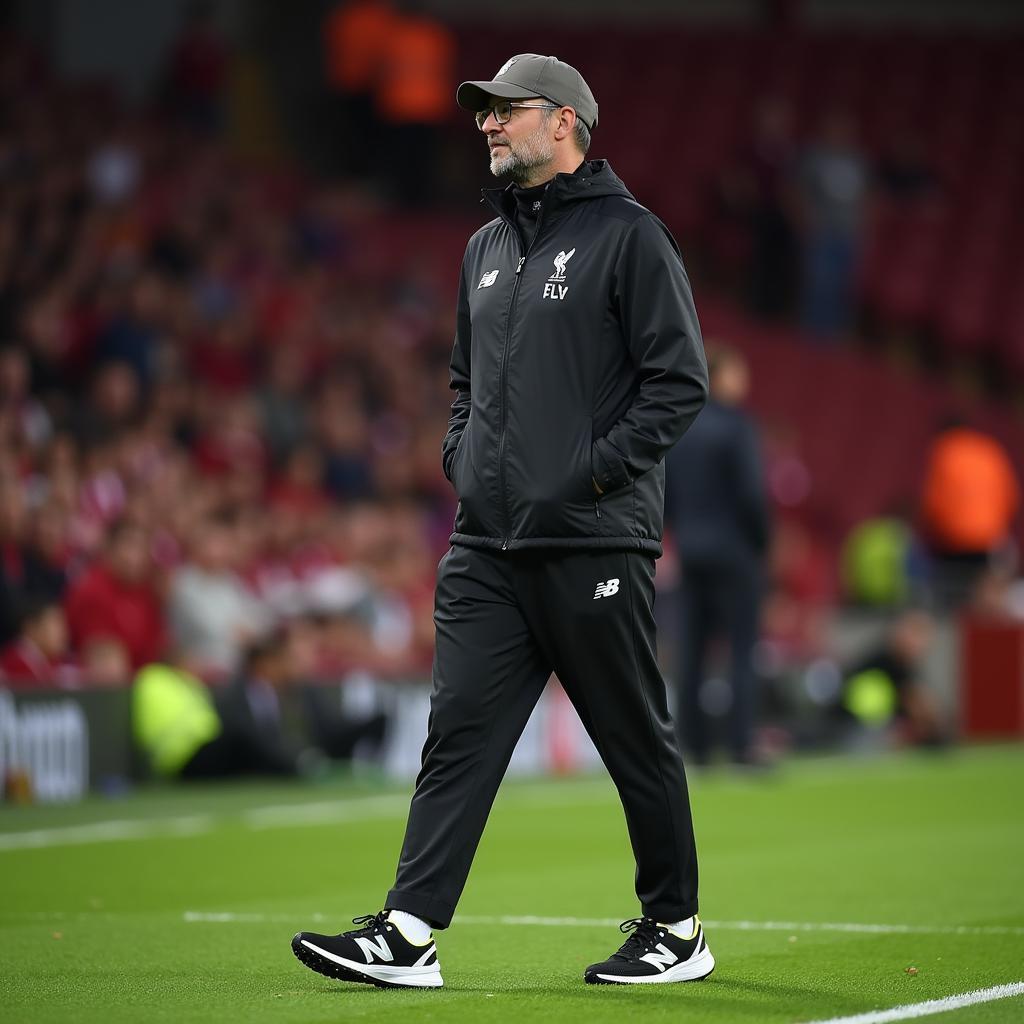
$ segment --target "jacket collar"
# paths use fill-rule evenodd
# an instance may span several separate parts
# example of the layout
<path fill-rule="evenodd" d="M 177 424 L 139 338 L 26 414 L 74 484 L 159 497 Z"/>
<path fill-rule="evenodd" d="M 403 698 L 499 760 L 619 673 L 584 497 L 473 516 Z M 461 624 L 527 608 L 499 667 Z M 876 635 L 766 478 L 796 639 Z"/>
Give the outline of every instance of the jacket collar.
<path fill-rule="evenodd" d="M 612 195 L 620 195 L 633 200 L 632 195 L 611 168 L 607 160 L 584 161 L 577 170 L 571 173 L 559 173 L 552 179 L 544 196 L 545 217 L 547 221 L 555 211 L 576 201 L 594 199 Z M 482 189 L 482 200 L 492 207 L 503 220 L 515 227 L 515 198 L 513 192 L 514 185 L 510 184 L 503 188 Z"/>

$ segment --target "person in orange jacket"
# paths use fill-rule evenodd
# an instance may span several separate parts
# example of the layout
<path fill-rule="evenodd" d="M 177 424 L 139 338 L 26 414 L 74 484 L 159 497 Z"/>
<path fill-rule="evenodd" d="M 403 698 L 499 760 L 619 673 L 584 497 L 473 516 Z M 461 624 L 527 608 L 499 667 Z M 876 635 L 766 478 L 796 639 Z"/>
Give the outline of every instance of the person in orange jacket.
<path fill-rule="evenodd" d="M 450 99 L 455 83 L 455 44 L 452 32 L 443 24 L 419 10 L 417 4 L 407 0 L 400 6 L 401 14 L 393 21 L 383 49 L 375 96 L 377 114 L 389 144 L 385 149 L 391 154 L 386 166 L 398 198 L 413 205 L 434 195 L 441 132 L 451 116 Z"/>
<path fill-rule="evenodd" d="M 353 173 L 364 174 L 371 170 L 367 159 L 378 143 L 379 126 L 375 109 L 375 92 L 381 76 L 385 50 L 398 18 L 390 0 L 344 0 L 335 5 L 325 18 L 323 32 L 326 80 L 331 99 L 331 120 L 336 122 L 335 139 L 341 151 L 337 154 L 339 166 Z"/>
<path fill-rule="evenodd" d="M 922 529 L 935 560 L 935 580 L 937 596 L 941 603 L 957 605 L 970 595 L 977 580 L 1008 540 L 1020 503 L 1020 490 L 1014 466 L 1004 448 L 991 436 L 958 422 L 950 422 L 939 431 L 928 454 L 921 506 Z"/>

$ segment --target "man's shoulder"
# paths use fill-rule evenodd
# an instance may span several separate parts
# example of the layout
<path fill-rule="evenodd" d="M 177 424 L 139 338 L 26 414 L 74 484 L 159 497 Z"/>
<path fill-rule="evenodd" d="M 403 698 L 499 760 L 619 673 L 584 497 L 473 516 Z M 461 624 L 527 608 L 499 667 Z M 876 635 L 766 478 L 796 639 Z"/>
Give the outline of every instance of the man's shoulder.
<path fill-rule="evenodd" d="M 591 201 L 589 205 L 600 216 L 623 222 L 626 226 L 630 226 L 640 219 L 649 218 L 657 219 L 653 213 L 631 196 L 615 194 L 601 197 Z"/>
<path fill-rule="evenodd" d="M 470 237 L 467 243 L 467 251 L 475 245 L 487 239 L 497 232 L 508 229 L 501 217 L 496 216 L 477 229 Z"/>

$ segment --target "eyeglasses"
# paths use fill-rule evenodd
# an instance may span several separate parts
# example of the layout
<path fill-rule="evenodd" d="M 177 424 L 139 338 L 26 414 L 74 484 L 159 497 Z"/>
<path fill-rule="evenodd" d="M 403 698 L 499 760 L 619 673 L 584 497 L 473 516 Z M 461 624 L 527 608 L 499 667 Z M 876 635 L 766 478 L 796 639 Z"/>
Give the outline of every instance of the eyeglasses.
<path fill-rule="evenodd" d="M 550 110 L 559 109 L 558 105 L 549 103 L 541 104 L 533 104 L 501 100 L 492 106 L 476 113 L 475 118 L 478 128 L 482 130 L 484 124 L 489 116 L 493 113 L 495 120 L 499 125 L 508 123 L 511 118 L 513 109 L 546 109 Z"/>

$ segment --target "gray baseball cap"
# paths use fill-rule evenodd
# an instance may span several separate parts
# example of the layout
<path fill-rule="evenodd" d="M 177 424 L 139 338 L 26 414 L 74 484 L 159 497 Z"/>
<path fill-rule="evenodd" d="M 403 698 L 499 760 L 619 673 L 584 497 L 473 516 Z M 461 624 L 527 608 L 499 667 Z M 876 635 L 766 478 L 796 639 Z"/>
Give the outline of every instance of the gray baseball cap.
<path fill-rule="evenodd" d="M 507 98 L 544 97 L 562 106 L 571 106 L 591 131 L 598 124 L 598 105 L 591 90 L 582 76 L 576 69 L 552 56 L 525 53 L 514 56 L 504 63 L 491 81 L 467 81 L 459 85 L 456 96 L 459 106 L 475 112 L 487 108 L 492 97 Z"/>

